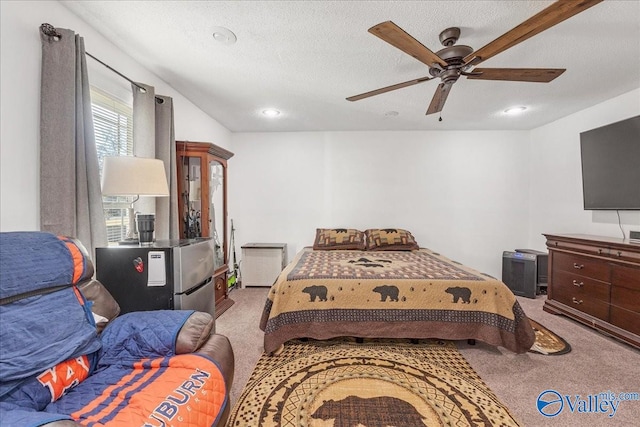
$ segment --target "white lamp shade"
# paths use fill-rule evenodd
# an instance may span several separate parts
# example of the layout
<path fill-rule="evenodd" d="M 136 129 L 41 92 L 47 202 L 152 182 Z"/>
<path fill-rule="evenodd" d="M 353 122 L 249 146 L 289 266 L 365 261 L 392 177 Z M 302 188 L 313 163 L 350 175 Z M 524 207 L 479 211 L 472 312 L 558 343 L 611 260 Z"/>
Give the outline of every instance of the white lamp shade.
<path fill-rule="evenodd" d="M 127 196 L 131 195 L 164 197 L 169 196 L 169 192 L 165 170 L 163 161 L 158 159 L 126 156 L 118 156 L 116 157 L 105 157 L 103 166 L 102 177 L 102 194 L 106 196 Z"/>

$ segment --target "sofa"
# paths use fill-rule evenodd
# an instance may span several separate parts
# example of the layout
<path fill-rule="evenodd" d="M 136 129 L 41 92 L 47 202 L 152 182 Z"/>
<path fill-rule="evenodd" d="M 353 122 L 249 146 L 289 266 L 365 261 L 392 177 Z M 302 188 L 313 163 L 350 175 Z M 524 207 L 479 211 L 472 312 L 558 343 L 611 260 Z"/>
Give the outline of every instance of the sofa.
<path fill-rule="evenodd" d="M 210 314 L 188 310 L 164 310 L 128 313 L 120 316 L 118 305 L 101 283 L 93 278 L 94 268 L 86 249 L 77 240 L 44 232 L 2 232 L 0 236 L 0 425 L 61 427 L 82 425 L 107 426 L 162 426 L 224 426 L 230 410 L 228 397 L 234 374 L 234 356 L 229 339 L 213 332 L 215 321 Z"/>

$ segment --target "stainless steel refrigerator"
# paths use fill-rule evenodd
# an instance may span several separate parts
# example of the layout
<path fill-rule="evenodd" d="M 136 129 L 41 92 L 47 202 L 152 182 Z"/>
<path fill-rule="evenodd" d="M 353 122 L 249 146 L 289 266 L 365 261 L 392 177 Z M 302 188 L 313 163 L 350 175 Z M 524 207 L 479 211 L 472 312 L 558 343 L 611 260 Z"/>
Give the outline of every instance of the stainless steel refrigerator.
<path fill-rule="evenodd" d="M 215 271 L 214 252 L 214 240 L 210 238 L 156 241 L 147 246 L 125 245 L 96 248 L 96 277 L 109 291 L 120 305 L 122 314 L 134 311 L 169 309 L 189 309 L 208 312 L 215 318 L 215 297 L 213 276 Z"/>

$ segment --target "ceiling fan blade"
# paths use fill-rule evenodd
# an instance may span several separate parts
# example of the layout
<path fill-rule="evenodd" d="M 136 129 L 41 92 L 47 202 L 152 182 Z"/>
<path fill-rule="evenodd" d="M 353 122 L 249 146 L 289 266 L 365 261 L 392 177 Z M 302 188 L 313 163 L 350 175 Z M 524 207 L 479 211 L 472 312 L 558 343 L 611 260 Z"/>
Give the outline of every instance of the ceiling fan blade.
<path fill-rule="evenodd" d="M 558 0 L 540 12 L 491 42 L 478 50 L 464 57 L 464 64 L 476 65 L 533 36 L 579 13 L 599 3 L 604 0 Z"/>
<path fill-rule="evenodd" d="M 432 80 L 434 77 L 423 77 L 420 78 L 396 84 L 382 88 L 371 91 L 357 95 L 345 98 L 350 101 L 355 101 L 359 100 L 380 94 L 410 86 L 427 81 Z"/>
<path fill-rule="evenodd" d="M 453 84 L 451 83 L 440 83 L 433 97 L 426 113 L 428 115 L 442 111 L 443 108 L 450 91 Z"/>
<path fill-rule="evenodd" d="M 436 63 L 444 67 L 448 64 L 437 55 L 391 21 L 387 21 L 371 27 L 368 31 L 374 35 L 431 67 Z"/>
<path fill-rule="evenodd" d="M 531 82 L 537 82 L 548 83 L 556 78 L 566 71 L 566 69 L 553 69 L 531 68 L 475 68 L 472 73 L 464 74 L 469 79 L 492 80 L 512 81 Z"/>

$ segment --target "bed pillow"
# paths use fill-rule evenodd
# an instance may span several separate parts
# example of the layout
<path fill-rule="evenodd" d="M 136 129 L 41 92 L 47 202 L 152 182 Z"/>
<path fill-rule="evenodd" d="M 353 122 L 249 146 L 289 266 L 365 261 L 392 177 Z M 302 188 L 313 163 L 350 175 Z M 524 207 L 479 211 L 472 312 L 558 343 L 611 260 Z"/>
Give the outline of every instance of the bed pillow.
<path fill-rule="evenodd" d="M 420 248 L 415 239 L 409 231 L 401 229 L 391 228 L 387 228 L 383 229 L 368 229 L 365 231 L 366 241 L 366 246 L 367 250 L 375 251 L 394 250 L 416 250 Z"/>
<path fill-rule="evenodd" d="M 365 235 L 362 231 L 355 229 L 340 228 L 330 229 L 318 228 L 316 231 L 316 236 L 313 247 L 314 250 L 366 250 Z"/>

